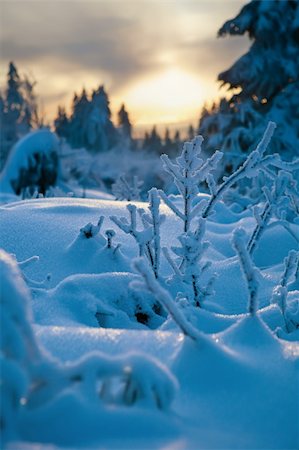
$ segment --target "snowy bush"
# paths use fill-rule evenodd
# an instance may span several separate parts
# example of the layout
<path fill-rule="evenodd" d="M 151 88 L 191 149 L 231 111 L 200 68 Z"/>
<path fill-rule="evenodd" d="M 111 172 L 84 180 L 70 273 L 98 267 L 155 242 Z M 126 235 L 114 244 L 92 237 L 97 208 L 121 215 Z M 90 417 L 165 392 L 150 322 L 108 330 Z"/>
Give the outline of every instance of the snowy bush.
<path fill-rule="evenodd" d="M 164 222 L 165 217 L 159 213 L 160 200 L 158 196 L 157 189 L 154 188 L 149 191 L 149 215 L 143 208 L 138 208 L 132 204 L 126 205 L 130 215 L 130 222 L 124 217 L 118 218 L 115 216 L 110 216 L 110 219 L 124 232 L 132 236 L 135 240 L 139 249 L 139 256 L 145 255 L 154 273 L 156 278 L 158 278 L 159 267 L 160 263 L 160 225 Z M 137 213 L 140 217 L 143 226 L 143 230 L 138 230 Z"/>
<path fill-rule="evenodd" d="M 126 179 L 125 174 L 121 174 L 112 186 L 112 192 L 116 200 L 138 201 L 142 200 L 140 195 L 141 191 L 141 187 L 144 183 L 135 175 L 131 181 Z"/>
<path fill-rule="evenodd" d="M 22 191 L 29 188 L 32 196 L 34 190 L 44 195 L 50 186 L 54 186 L 57 180 L 59 171 L 58 148 L 58 140 L 55 134 L 47 129 L 42 129 L 30 133 L 23 137 L 14 147 L 10 153 L 2 172 L 0 176 L 0 191 L 8 193 L 15 193 L 20 196 Z"/>

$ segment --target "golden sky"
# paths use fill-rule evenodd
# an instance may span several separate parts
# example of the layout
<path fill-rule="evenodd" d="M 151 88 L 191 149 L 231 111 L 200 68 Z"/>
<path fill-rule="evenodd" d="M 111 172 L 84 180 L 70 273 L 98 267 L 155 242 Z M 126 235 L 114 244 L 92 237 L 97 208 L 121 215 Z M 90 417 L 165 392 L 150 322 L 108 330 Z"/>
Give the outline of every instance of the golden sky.
<path fill-rule="evenodd" d="M 242 0 L 96 0 L 90 1 L 68 0 L 0 0 L 1 17 L 0 40 L 1 85 L 4 85 L 8 61 L 13 60 L 21 73 L 33 74 L 38 83 L 36 89 L 48 120 L 52 120 L 56 113 L 58 104 L 66 106 L 69 110 L 74 91 L 80 92 L 83 86 L 89 91 L 103 83 L 109 95 L 114 115 L 123 101 L 136 128 L 158 124 L 178 126 L 190 123 L 196 125 L 204 102 L 210 101 L 218 96 L 217 74 L 230 66 L 235 59 L 246 51 L 249 46 L 248 39 L 239 37 L 220 39 L 216 38 L 217 31 L 224 21 L 235 16 L 246 2 Z"/>

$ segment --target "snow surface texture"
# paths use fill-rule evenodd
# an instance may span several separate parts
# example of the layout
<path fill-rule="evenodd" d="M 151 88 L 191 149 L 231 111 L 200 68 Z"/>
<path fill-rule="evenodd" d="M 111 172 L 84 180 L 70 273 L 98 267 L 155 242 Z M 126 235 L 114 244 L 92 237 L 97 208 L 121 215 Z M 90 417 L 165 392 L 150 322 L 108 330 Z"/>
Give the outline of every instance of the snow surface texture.
<path fill-rule="evenodd" d="M 149 204 L 139 202 L 129 205 L 125 202 L 106 200 L 66 198 L 43 198 L 10 203 L 1 208 L 0 236 L 2 248 L 0 268 L 3 287 L 1 291 L 2 325 L 5 331 L 1 351 L 4 367 L 1 386 L 5 391 L 5 407 L 1 424 L 6 447 L 13 450 L 31 448 L 38 443 L 47 445 L 92 448 L 262 449 L 298 449 L 299 365 L 298 328 L 299 319 L 298 250 L 299 225 L 294 213 L 287 211 L 291 220 L 279 216 L 281 198 L 287 195 L 295 201 L 292 176 L 280 172 L 273 182 L 258 210 L 229 208 L 221 200 L 222 192 L 236 177 L 225 179 L 218 189 L 212 176 L 208 179 L 211 195 L 200 194 L 192 180 L 198 180 L 196 171 L 205 172 L 205 166 L 199 157 L 201 141 L 197 139 L 185 147 L 186 155 L 177 161 L 183 171 L 172 165 L 168 166 L 181 181 L 181 196 L 163 196 L 167 204 L 160 204 L 156 189 L 150 193 Z M 264 144 L 273 130 L 270 125 L 259 147 L 237 172 L 237 176 L 256 176 L 256 165 L 270 160 L 263 160 Z M 206 287 L 201 293 L 199 305 L 194 302 L 194 278 L 198 288 Z M 256 232 L 254 252 L 248 244 Z M 212 278 L 214 286 L 206 289 Z M 200 273 L 194 270 L 200 262 Z M 171 251 L 179 258 L 169 256 Z"/>
<path fill-rule="evenodd" d="M 96 351 L 91 352 L 72 363 L 62 363 L 50 357 L 39 348 L 32 329 L 30 313 L 30 294 L 14 259 L 1 250 L 0 255 L 0 269 L 2 284 L 1 300 L 2 314 L 1 371 L 1 396 L 3 403 L 1 414 L 1 430 L 5 440 L 17 436 L 19 432 L 24 437 L 44 440 L 47 435 L 46 427 L 55 426 L 57 413 L 72 406 L 72 412 L 69 418 L 69 431 L 64 434 L 53 438 L 68 444 L 71 435 L 73 440 L 74 427 L 78 427 L 78 421 L 83 409 L 92 419 L 93 423 L 100 423 L 106 412 L 104 404 L 122 406 L 137 405 L 142 408 L 148 407 L 166 410 L 172 401 L 177 385 L 176 380 L 165 367 L 155 359 L 144 354 L 131 353 L 124 356 L 110 357 Z M 33 432 L 36 421 L 40 422 L 39 432 Z"/>
<path fill-rule="evenodd" d="M 62 363 L 84 357 L 90 352 L 101 351 L 105 354 L 121 355 L 125 352 L 138 351 L 153 355 L 168 365 L 178 379 L 180 387 L 171 413 L 164 415 L 132 409 L 101 412 L 101 432 L 96 424 L 97 416 L 91 408 L 85 406 L 79 414 L 72 397 L 63 397 L 43 414 L 35 411 L 24 417 L 20 433 L 21 439 L 54 443 L 56 445 L 77 444 L 76 422 L 80 423 L 82 444 L 91 446 L 96 442 L 104 443 L 112 448 L 159 448 L 166 444 L 179 445 L 183 448 L 297 448 L 296 426 L 298 402 L 298 345 L 289 341 L 277 340 L 260 320 L 247 318 L 247 287 L 241 275 L 241 270 L 229 239 L 233 230 L 240 225 L 250 231 L 255 225 L 250 213 L 234 214 L 222 204 L 218 204 L 213 220 L 207 222 L 206 236 L 211 243 L 207 256 L 214 264 L 213 270 L 218 272 L 214 296 L 207 303 L 206 307 L 195 314 L 186 307 L 185 314 L 197 328 L 211 335 L 208 342 L 198 348 L 180 334 L 170 318 L 163 325 L 164 331 L 147 331 L 149 326 L 156 329 L 165 319 L 165 315 L 155 313 L 153 307 L 155 300 L 149 293 L 134 291 L 129 284 L 138 277 L 132 273 L 130 261 L 139 253 L 133 238 L 121 232 L 108 216 L 120 217 L 126 214 L 124 203 L 98 200 L 54 198 L 32 200 L 9 204 L 2 208 L 0 229 L 3 247 L 21 262 L 34 255 L 40 257 L 19 266 L 32 289 L 32 305 L 37 340 Z M 278 305 L 269 303 L 273 288 L 278 285 L 283 271 L 283 259 L 296 244 L 296 240 L 280 225 L 265 232 L 255 256 L 264 278 L 259 294 L 260 306 L 258 314 L 273 330 L 284 327 L 283 316 Z M 162 244 L 170 246 L 175 241 L 180 223 L 171 211 L 163 205 L 161 209 L 166 218 L 161 228 Z M 101 214 L 105 218 L 100 231 L 89 239 L 79 230 L 89 222 L 96 224 Z M 51 420 L 55 422 L 57 411 L 69 417 L 63 430 L 47 426 Z M 147 327 L 136 319 L 138 308 L 150 316 Z M 114 229 L 117 233 L 112 242 L 113 249 L 107 246 L 106 229 Z M 298 302 L 298 291 L 292 289 L 288 294 L 288 302 Z M 163 276 L 170 272 L 167 261 L 162 257 L 161 270 Z M 110 430 L 117 425 L 120 440 L 114 441 Z M 170 285 L 168 289 L 174 292 L 177 287 Z M 282 245 L 272 246 L 278 239 Z M 136 204 L 145 209 L 147 204 Z"/>

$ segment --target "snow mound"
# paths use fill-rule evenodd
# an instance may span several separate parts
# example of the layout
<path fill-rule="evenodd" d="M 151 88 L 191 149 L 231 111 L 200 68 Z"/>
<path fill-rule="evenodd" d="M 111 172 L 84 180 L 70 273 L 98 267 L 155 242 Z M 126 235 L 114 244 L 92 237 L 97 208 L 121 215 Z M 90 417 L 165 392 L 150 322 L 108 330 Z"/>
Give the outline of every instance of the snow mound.
<path fill-rule="evenodd" d="M 45 156 L 58 153 L 59 143 L 57 136 L 48 129 L 41 129 L 29 133 L 18 141 L 10 153 L 4 168 L 0 176 L 0 191 L 3 193 L 12 194 L 16 193 L 13 187 L 14 183 L 19 177 L 22 170 L 28 170 L 31 161 L 35 154 L 45 155 Z"/>

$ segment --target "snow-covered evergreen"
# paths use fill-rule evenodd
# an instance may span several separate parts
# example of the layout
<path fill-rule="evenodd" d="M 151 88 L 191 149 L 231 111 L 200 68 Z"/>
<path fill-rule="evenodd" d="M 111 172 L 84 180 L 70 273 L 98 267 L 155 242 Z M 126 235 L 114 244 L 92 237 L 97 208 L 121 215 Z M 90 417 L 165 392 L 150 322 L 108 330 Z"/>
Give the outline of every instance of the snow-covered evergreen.
<path fill-rule="evenodd" d="M 227 172 L 234 169 L 238 161 L 238 156 L 251 151 L 269 120 L 278 123 L 276 138 L 269 147 L 269 152 L 276 152 L 281 154 L 284 159 L 291 159 L 298 156 L 299 130 L 298 94 L 299 90 L 298 80 L 299 66 L 298 15 L 298 1 L 276 1 L 260 0 L 251 2 L 244 6 L 236 17 L 228 21 L 219 29 L 218 36 L 223 37 L 247 34 L 252 43 L 247 53 L 239 58 L 230 68 L 218 75 L 218 80 L 233 93 L 228 99 L 223 99 L 209 111 L 203 111 L 198 131 L 205 137 L 205 150 L 210 153 L 216 149 L 224 151 Z"/>

